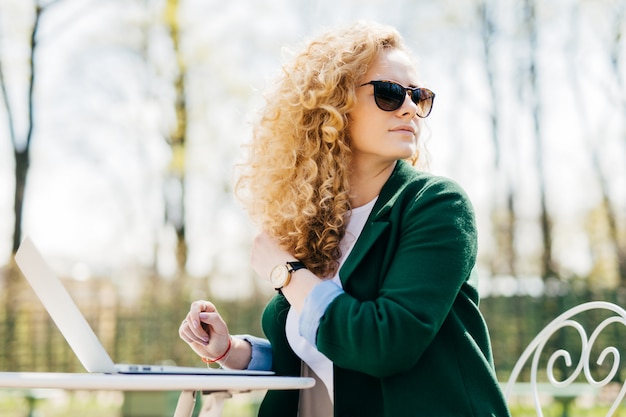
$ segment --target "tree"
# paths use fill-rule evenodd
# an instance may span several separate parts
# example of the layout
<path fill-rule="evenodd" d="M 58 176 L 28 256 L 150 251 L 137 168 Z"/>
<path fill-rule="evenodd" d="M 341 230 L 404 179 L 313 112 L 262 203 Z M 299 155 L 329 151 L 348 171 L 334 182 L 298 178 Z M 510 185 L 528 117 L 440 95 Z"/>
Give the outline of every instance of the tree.
<path fill-rule="evenodd" d="M 590 112 L 588 94 L 589 89 L 578 88 L 582 83 L 581 65 L 577 65 L 576 58 L 577 52 L 581 50 L 580 42 L 581 22 L 580 3 L 572 7 L 571 39 L 568 50 L 570 82 L 579 102 L 575 108 L 577 112 L 577 119 L 580 124 L 586 147 L 590 156 L 592 171 L 598 185 L 598 191 L 600 195 L 600 209 L 595 211 L 603 214 L 607 232 L 604 236 L 604 244 L 611 248 L 611 255 L 617 266 L 617 275 L 619 279 L 619 285 L 626 288 L 626 242 L 620 241 L 619 220 L 617 204 L 613 199 L 610 187 L 610 178 L 603 163 L 600 150 L 604 145 L 605 139 L 598 137 L 597 133 L 602 131 L 601 127 L 591 126 L 592 122 L 588 116 Z M 612 43 L 609 50 L 609 57 L 618 92 L 617 99 L 621 104 L 626 113 L 626 97 L 623 93 L 623 79 L 620 69 L 621 50 L 620 46 L 624 7 L 620 7 L 615 16 L 615 21 L 612 31 Z M 592 230 L 588 230 L 590 240 L 594 240 L 597 234 Z M 598 218 L 595 214 L 595 224 L 597 229 Z M 602 264 L 607 260 L 603 259 L 597 263 Z M 600 123 L 605 123 L 603 119 Z"/>
<path fill-rule="evenodd" d="M 30 153 L 34 129 L 36 124 L 34 94 L 36 83 L 36 62 L 38 42 L 38 31 L 42 17 L 46 11 L 61 0 L 55 0 L 43 5 L 36 3 L 32 27 L 29 36 L 30 54 L 28 60 L 29 71 L 27 85 L 27 110 L 28 114 L 25 138 L 18 138 L 16 133 L 14 112 L 9 96 L 7 84 L 5 80 L 2 62 L 0 60 L 0 87 L 8 121 L 9 135 L 13 149 L 15 163 L 14 219 L 12 245 L 12 253 L 16 252 L 22 240 L 22 222 L 28 173 L 30 166 Z M 11 362 L 15 351 L 14 347 L 17 317 L 17 307 L 13 301 L 16 297 L 17 291 L 17 275 L 14 267 L 10 267 L 7 275 L 4 294 L 5 318 L 6 327 L 3 347 L 9 364 Z"/>
<path fill-rule="evenodd" d="M 36 76 L 35 69 L 36 62 L 37 37 L 37 33 L 42 15 L 45 9 L 42 5 L 36 4 L 33 24 L 30 34 L 30 46 L 28 88 L 27 96 L 28 116 L 28 123 L 25 138 L 22 140 L 18 139 L 15 128 L 14 115 L 7 88 L 2 67 L 2 63 L 0 60 L 0 87 L 8 119 L 9 135 L 14 152 L 15 164 L 14 220 L 12 248 L 14 254 L 21 243 L 22 223 L 22 219 L 27 176 L 30 165 L 30 150 L 33 134 L 35 122 L 34 111 L 34 92 Z"/>
<path fill-rule="evenodd" d="M 493 234 L 497 242 L 496 249 L 497 253 L 492 258 L 491 266 L 493 275 L 506 274 L 517 277 L 517 254 L 515 246 L 516 209 L 514 189 L 510 171 L 503 163 L 503 146 L 500 136 L 500 114 L 498 105 L 500 98 L 496 84 L 497 84 L 496 64 L 493 51 L 497 29 L 493 16 L 493 5 L 483 0 L 478 3 L 478 11 L 484 57 L 485 69 L 491 104 L 489 117 L 492 142 L 494 150 L 494 174 L 491 214 Z"/>
<path fill-rule="evenodd" d="M 539 218 L 542 242 L 541 263 L 541 275 L 544 280 L 559 277 L 555 267 L 552 250 L 552 221 L 547 204 L 547 200 L 544 145 L 543 143 L 541 89 L 539 84 L 538 41 L 538 27 L 537 6 L 534 0 L 525 0 L 522 6 L 528 44 L 528 79 L 530 90 L 530 109 L 532 116 L 533 133 L 536 156 L 536 167 L 538 185 L 540 209 Z"/>
<path fill-rule="evenodd" d="M 166 139 L 172 150 L 172 158 L 167 175 L 164 193 L 165 203 L 165 223 L 172 226 L 176 233 L 176 263 L 177 267 L 173 289 L 179 298 L 184 290 L 184 279 L 186 275 L 186 267 L 188 250 L 186 239 L 186 205 L 185 168 L 187 129 L 187 109 L 185 76 L 186 78 L 185 64 L 181 48 L 181 26 L 179 20 L 180 0 L 167 0 L 164 13 L 165 24 L 170 35 L 176 63 L 177 72 L 173 83 L 175 92 L 174 107 L 176 117 L 174 125 Z"/>
<path fill-rule="evenodd" d="M 612 32 L 612 38 L 610 54 L 611 69 L 618 89 L 617 99 L 620 104 L 622 114 L 626 117 L 626 83 L 624 79 L 625 66 L 623 53 L 626 40 L 624 33 L 624 23 L 626 15 L 626 4 L 622 1 L 617 4 L 614 16 Z M 617 210 L 607 201 L 607 210 L 610 210 L 611 215 L 610 219 L 611 235 L 617 257 L 621 286 L 626 288 L 626 239 L 624 239 L 624 233 L 619 231 L 618 220 L 616 217 Z M 626 128 L 623 128 L 623 134 L 624 154 L 626 157 Z"/>

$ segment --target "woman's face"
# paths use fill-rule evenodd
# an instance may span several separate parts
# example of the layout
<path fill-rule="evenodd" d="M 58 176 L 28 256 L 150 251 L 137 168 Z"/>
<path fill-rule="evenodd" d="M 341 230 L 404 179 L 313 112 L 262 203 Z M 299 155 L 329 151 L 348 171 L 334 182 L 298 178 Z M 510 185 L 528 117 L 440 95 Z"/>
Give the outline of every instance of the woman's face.
<path fill-rule="evenodd" d="M 370 84 L 363 86 L 359 85 L 372 81 L 384 80 L 393 81 L 407 87 L 417 87 L 417 75 L 412 63 L 407 54 L 399 50 L 392 49 L 384 51 L 376 58 L 363 78 L 357 85 L 356 96 L 356 105 L 349 115 L 349 125 L 350 143 L 353 154 L 353 162 L 360 168 L 375 167 L 411 157 L 416 152 L 419 129 L 419 119 L 416 113 L 417 107 L 410 98 L 406 97 L 402 105 L 396 111 L 382 111 L 377 105 L 374 98 L 374 86 Z"/>

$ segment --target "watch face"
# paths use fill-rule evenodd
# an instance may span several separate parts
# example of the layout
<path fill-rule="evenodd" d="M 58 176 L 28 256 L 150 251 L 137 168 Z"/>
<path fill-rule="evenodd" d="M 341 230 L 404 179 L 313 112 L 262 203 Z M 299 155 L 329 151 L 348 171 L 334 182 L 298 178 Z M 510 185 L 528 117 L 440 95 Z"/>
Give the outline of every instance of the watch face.
<path fill-rule="evenodd" d="M 289 272 L 286 265 L 276 265 L 271 272 L 270 276 L 270 280 L 275 288 L 282 288 L 287 280 L 288 276 L 289 276 Z"/>

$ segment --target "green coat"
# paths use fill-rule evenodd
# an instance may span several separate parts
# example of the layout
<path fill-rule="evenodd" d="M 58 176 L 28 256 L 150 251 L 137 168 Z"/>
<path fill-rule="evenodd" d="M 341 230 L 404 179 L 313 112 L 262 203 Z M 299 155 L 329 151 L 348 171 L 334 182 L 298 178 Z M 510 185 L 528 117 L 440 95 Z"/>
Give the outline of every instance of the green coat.
<path fill-rule="evenodd" d="M 478 295 L 472 273 L 477 253 L 477 237 L 473 209 L 467 197 L 457 184 L 447 179 L 420 172 L 404 162 L 399 162 L 384 187 L 355 246 L 339 273 L 345 292 L 331 303 L 321 320 L 317 335 L 317 348 L 334 363 L 335 416 L 380 417 L 421 416 L 425 417 L 488 416 L 504 417 L 509 415 L 495 376 L 488 331 L 478 308 Z M 285 322 L 289 304 L 279 293 L 267 305 L 262 318 L 263 330 L 273 346 L 274 370 L 278 375 L 300 375 L 300 360 L 290 348 L 285 335 Z M 259 416 L 297 416 L 298 391 L 269 391 L 261 406 Z"/>

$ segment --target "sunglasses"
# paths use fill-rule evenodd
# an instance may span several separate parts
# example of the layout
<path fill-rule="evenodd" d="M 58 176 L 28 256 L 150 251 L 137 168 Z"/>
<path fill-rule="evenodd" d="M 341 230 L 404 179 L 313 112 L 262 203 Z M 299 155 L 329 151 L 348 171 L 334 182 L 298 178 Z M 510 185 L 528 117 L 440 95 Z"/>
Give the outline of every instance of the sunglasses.
<path fill-rule="evenodd" d="M 403 104 L 408 94 L 413 102 L 417 105 L 417 109 L 416 114 L 421 118 L 425 118 L 431 113 L 435 95 L 431 90 L 424 88 L 417 88 L 407 87 L 395 82 L 383 80 L 372 81 L 362 84 L 361 87 L 367 85 L 373 85 L 374 89 L 374 98 L 377 105 L 382 111 L 394 111 L 400 108 Z"/>

